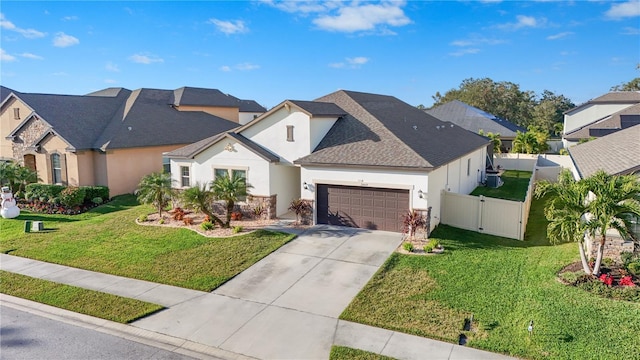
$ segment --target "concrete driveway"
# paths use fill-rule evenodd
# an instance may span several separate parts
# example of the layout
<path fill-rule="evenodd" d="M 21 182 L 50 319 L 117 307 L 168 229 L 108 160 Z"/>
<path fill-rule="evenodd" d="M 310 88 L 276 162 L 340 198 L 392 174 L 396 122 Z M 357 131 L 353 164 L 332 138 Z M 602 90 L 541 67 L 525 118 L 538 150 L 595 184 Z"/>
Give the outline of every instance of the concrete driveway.
<path fill-rule="evenodd" d="M 310 228 L 291 242 L 265 258 L 213 292 L 187 300 L 159 313 L 134 322 L 133 326 L 190 340 L 248 356 L 263 359 L 327 359 L 338 327 L 338 316 L 370 279 L 379 267 L 401 242 L 401 234 L 322 225 Z"/>

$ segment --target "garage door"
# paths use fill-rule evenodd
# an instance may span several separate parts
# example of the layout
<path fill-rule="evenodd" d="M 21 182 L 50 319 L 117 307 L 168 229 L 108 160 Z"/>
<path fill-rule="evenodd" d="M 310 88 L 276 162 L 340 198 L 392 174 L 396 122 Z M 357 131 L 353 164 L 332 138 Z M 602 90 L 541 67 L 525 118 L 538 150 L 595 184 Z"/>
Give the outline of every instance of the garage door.
<path fill-rule="evenodd" d="M 402 232 L 402 217 L 409 209 L 409 191 L 407 190 L 342 186 L 317 184 L 317 224 L 328 224 L 398 232 Z"/>

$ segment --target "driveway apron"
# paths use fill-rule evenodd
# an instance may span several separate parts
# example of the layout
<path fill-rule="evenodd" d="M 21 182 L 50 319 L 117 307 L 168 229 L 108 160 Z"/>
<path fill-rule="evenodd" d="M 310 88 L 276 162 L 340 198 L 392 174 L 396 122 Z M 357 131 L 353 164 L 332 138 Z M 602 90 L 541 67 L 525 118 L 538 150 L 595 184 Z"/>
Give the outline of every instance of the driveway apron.
<path fill-rule="evenodd" d="M 401 234 L 395 233 L 321 225 L 310 228 L 295 239 L 260 261 L 211 293 L 184 301 L 159 313 L 134 322 L 133 326 L 190 340 L 248 356 L 264 359 L 327 359 L 336 333 L 339 315 L 401 242 Z"/>

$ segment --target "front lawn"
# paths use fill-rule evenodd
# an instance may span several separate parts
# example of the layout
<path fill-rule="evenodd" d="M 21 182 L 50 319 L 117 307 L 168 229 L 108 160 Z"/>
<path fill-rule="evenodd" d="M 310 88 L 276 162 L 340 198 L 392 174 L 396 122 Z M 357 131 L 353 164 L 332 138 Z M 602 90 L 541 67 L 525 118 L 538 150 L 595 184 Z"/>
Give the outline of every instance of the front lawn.
<path fill-rule="evenodd" d="M 564 266 L 578 259 L 577 244 L 550 246 L 546 239 L 546 222 L 542 216 L 543 200 L 533 200 L 526 240 L 522 242 L 440 225 L 432 235 L 444 245 L 446 252 L 442 255 L 424 257 L 394 253 L 363 290 L 341 315 L 342 319 L 403 332 L 457 343 L 461 334 L 466 335 L 468 346 L 519 357 L 537 359 L 640 359 L 640 304 L 602 298 L 574 287 L 566 286 L 556 280 L 556 273 Z M 474 320 L 470 331 L 462 330 L 466 319 L 470 319 L 472 315 Z M 528 335 L 529 320 L 535 321 L 533 335 Z"/>
<path fill-rule="evenodd" d="M 393 358 L 378 354 L 362 350 L 350 348 L 349 347 L 337 346 L 333 345 L 331 350 L 329 360 L 393 360 Z"/>
<path fill-rule="evenodd" d="M 0 271 L 0 292 L 10 295 L 46 304 L 75 312 L 122 323 L 128 323 L 163 309 L 162 306 L 142 301 L 67 285 L 4 271 Z"/>
<path fill-rule="evenodd" d="M 151 207 L 137 204 L 134 196 L 121 196 L 110 202 L 81 215 L 45 215 L 23 212 L 17 219 L 0 219 L 2 234 L 0 241 L 0 252 L 99 272 L 205 291 L 211 291 L 292 239 L 293 235 L 276 232 L 260 230 L 244 235 L 226 238 L 208 238 L 191 231 L 184 229 L 136 225 L 135 220 L 138 216 L 154 211 Z M 39 220 L 44 222 L 45 232 L 23 233 L 25 220 Z"/>
<path fill-rule="evenodd" d="M 477 196 L 483 195 L 487 197 L 518 201 L 524 201 L 531 176 L 532 176 L 532 172 L 528 171 L 507 170 L 500 176 L 505 184 L 498 188 L 493 188 L 482 186 L 477 187 L 470 195 Z"/>

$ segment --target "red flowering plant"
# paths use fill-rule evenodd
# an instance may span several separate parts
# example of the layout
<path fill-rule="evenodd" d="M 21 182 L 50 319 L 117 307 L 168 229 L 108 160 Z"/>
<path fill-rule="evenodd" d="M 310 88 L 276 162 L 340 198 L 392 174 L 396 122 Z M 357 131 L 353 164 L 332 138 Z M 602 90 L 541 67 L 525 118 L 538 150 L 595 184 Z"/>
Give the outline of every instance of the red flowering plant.
<path fill-rule="evenodd" d="M 599 280 L 608 286 L 612 286 L 613 282 L 613 278 L 611 275 L 607 274 L 601 274 L 599 278 Z"/>
<path fill-rule="evenodd" d="M 629 275 L 622 277 L 619 282 L 619 285 L 622 286 L 635 286 L 634 282 L 632 281 L 632 277 Z"/>

